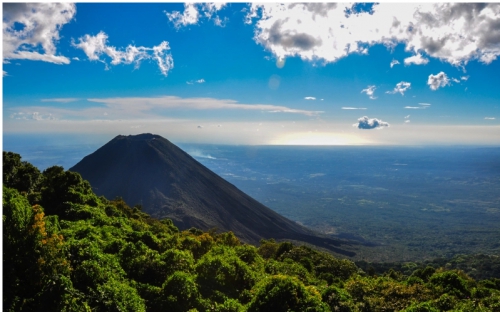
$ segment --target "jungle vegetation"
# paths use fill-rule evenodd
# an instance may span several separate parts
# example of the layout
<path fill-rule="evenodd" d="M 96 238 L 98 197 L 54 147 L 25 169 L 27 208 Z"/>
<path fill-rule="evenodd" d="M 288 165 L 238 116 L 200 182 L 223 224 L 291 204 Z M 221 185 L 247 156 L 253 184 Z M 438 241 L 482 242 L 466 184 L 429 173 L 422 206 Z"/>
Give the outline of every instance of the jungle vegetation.
<path fill-rule="evenodd" d="M 121 198 L 110 200 L 94 195 L 89 183 L 78 174 L 56 166 L 48 168 L 42 172 L 15 153 L 3 152 L 3 307 L 5 311 L 450 311 L 500 311 L 500 279 L 493 278 L 476 280 L 460 270 L 437 267 L 406 268 L 405 272 L 390 270 L 382 274 L 365 272 L 349 260 L 285 241 L 262 240 L 259 246 L 244 244 L 231 232 L 219 233 L 215 230 L 203 231 L 194 228 L 180 232 L 169 219 L 157 220 L 142 212 L 140 206 L 128 207 Z"/>

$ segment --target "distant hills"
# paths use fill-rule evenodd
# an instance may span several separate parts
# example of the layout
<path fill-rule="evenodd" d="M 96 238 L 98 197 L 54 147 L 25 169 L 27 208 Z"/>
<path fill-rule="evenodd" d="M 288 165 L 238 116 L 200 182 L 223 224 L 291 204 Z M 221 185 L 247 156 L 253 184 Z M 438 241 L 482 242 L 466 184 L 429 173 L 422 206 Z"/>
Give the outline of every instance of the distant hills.
<path fill-rule="evenodd" d="M 201 164 L 189 155 L 163 137 L 152 134 L 141 134 L 125 136 L 119 135 L 93 153 L 87 156 L 69 170 L 80 173 L 82 177 L 90 182 L 95 193 L 110 199 L 121 196 L 129 206 L 141 204 L 144 211 L 155 217 L 172 219 L 175 225 L 182 229 L 194 227 L 204 230 L 215 228 L 220 231 L 232 231 L 241 239 L 249 243 L 256 244 L 263 238 L 286 239 L 308 243 L 342 254 L 351 256 L 355 253 L 339 247 L 347 242 L 330 238 L 314 232 L 282 216 L 258 202 Z"/>

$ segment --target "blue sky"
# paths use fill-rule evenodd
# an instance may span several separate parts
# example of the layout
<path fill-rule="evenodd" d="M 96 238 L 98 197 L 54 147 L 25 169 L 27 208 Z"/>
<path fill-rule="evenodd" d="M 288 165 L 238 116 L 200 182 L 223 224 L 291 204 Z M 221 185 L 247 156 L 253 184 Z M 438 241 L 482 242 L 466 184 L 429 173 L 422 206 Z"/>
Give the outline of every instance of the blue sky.
<path fill-rule="evenodd" d="M 255 4 L 235 3 L 197 4 L 161 3 L 139 4 L 129 3 L 27 4 L 3 4 L 3 136 L 19 134 L 92 136 L 109 139 L 119 134 L 157 133 L 175 142 L 231 144 L 370 144 L 378 145 L 467 144 L 500 145 L 500 63 L 500 4 L 434 4 L 408 5 L 385 3 L 375 5 L 307 4 Z"/>

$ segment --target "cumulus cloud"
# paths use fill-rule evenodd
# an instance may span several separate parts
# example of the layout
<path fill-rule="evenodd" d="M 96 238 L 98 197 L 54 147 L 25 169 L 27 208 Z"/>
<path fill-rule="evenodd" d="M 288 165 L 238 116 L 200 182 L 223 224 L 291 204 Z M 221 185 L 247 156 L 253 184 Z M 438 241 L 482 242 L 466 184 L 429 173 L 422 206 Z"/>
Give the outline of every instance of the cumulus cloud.
<path fill-rule="evenodd" d="M 5 71 L 3 71 L 3 77 L 8 76 L 8 73 Z"/>
<path fill-rule="evenodd" d="M 405 50 L 416 55 L 421 52 L 430 57 L 436 58 L 457 66 L 463 66 L 473 59 L 488 64 L 495 60 L 500 54 L 500 5 L 496 3 L 379 3 L 372 6 L 370 12 L 360 12 L 355 10 L 353 4 L 285 3 L 266 3 L 264 4 L 251 4 L 246 17 L 247 24 L 254 22 L 255 30 L 254 40 L 278 57 L 297 56 L 310 61 L 334 62 L 341 58 L 353 53 L 366 53 L 370 46 L 380 43 L 392 48 L 399 44 L 405 44 Z"/>
<path fill-rule="evenodd" d="M 184 3 L 184 11 L 182 14 L 180 11 L 166 12 L 165 13 L 170 22 L 174 23 L 174 27 L 178 29 L 184 26 L 198 24 L 199 20 L 202 18 L 212 19 L 215 25 L 223 27 L 227 19 L 222 20 L 217 14 L 226 4 L 224 3 Z"/>
<path fill-rule="evenodd" d="M 366 116 L 362 116 L 364 117 L 359 118 L 357 123 L 356 123 L 352 125 L 356 127 L 359 129 L 381 129 L 384 127 L 390 127 L 389 123 L 383 121 L 376 118 L 369 118 Z"/>
<path fill-rule="evenodd" d="M 76 8 L 74 4 L 70 3 L 3 3 L 3 54 L 4 60 L 15 59 L 21 59 L 43 61 L 58 64 L 69 64 L 70 60 L 66 57 L 61 55 L 57 55 L 56 48 L 56 44 L 60 38 L 59 33 L 62 27 L 71 21 L 76 12 Z"/>
<path fill-rule="evenodd" d="M 403 118 L 408 119 L 410 118 L 410 115 L 408 115 Z"/>
<path fill-rule="evenodd" d="M 316 98 L 314 97 L 308 96 L 303 98 L 306 100 L 316 100 Z"/>
<path fill-rule="evenodd" d="M 77 98 L 51 98 L 47 99 L 41 99 L 41 102 L 50 102 L 65 103 L 74 102 L 80 100 Z"/>
<path fill-rule="evenodd" d="M 368 86 L 365 90 L 364 88 L 361 92 L 362 94 L 363 92 L 367 94 L 369 98 L 373 100 L 377 98 L 377 97 L 374 96 L 374 92 L 376 88 L 376 86 L 374 85 L 370 85 L 372 86 Z"/>
<path fill-rule="evenodd" d="M 412 64 L 419 65 L 424 65 L 428 63 L 430 61 L 426 58 L 422 57 L 423 56 L 419 53 L 415 55 L 404 59 L 404 63 L 406 67 L 407 66 Z"/>
<path fill-rule="evenodd" d="M 410 87 L 411 89 L 411 83 L 403 81 L 397 83 L 393 91 L 386 91 L 387 94 L 391 94 L 400 93 L 402 96 Z"/>
<path fill-rule="evenodd" d="M 461 80 L 466 81 L 469 79 L 469 76 L 463 76 L 462 75 Z"/>
<path fill-rule="evenodd" d="M 340 109 L 345 110 L 365 110 L 368 108 L 364 108 L 350 107 L 343 107 Z"/>
<path fill-rule="evenodd" d="M 129 45 L 124 49 L 118 49 L 112 46 L 108 45 L 108 35 L 102 31 L 95 36 L 87 35 L 80 37 L 78 43 L 72 43 L 73 46 L 83 50 L 83 51 L 91 61 L 98 61 L 102 62 L 108 66 L 107 61 L 101 57 L 105 56 L 110 57 L 112 65 L 125 64 L 134 64 L 135 68 L 139 68 L 140 64 L 143 60 L 152 60 L 156 62 L 161 72 L 165 77 L 174 66 L 173 59 L 170 53 L 166 52 L 170 49 L 168 42 L 164 41 L 159 45 L 151 48 L 140 46 Z"/>
<path fill-rule="evenodd" d="M 430 89 L 434 91 L 441 87 L 446 87 L 444 86 L 450 85 L 450 80 L 446 74 L 447 73 L 441 72 L 439 74 L 433 75 L 434 74 L 429 75 L 427 83 L 429 85 Z"/>
<path fill-rule="evenodd" d="M 406 121 L 405 119 L 405 123 L 410 123 L 411 121 L 407 119 Z"/>
<path fill-rule="evenodd" d="M 393 59 L 390 64 L 391 69 L 392 68 L 396 65 L 400 64 L 401 63 L 397 60 Z"/>
<path fill-rule="evenodd" d="M 486 117 L 483 119 L 488 120 L 494 120 L 497 118 L 493 117 Z"/>

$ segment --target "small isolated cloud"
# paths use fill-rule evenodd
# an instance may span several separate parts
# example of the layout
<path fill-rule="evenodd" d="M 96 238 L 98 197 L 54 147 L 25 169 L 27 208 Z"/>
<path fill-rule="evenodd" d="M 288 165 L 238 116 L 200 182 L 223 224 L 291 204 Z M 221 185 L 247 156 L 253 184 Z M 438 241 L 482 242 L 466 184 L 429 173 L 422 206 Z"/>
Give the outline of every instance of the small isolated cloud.
<path fill-rule="evenodd" d="M 410 118 L 410 115 L 408 115 L 403 118 L 408 119 Z"/>
<path fill-rule="evenodd" d="M 493 117 L 486 117 L 483 119 L 488 120 L 494 120 L 497 118 Z"/>
<path fill-rule="evenodd" d="M 151 60 L 156 61 L 161 72 L 165 77 L 174 66 L 172 55 L 166 51 L 170 50 L 168 41 L 163 41 L 160 45 L 150 48 L 141 46 L 137 47 L 129 44 L 125 49 L 117 49 L 114 47 L 108 45 L 108 35 L 102 31 L 95 36 L 86 35 L 80 38 L 78 43 L 72 43 L 73 46 L 77 48 L 82 49 L 90 61 L 99 61 L 105 64 L 107 69 L 108 67 L 107 61 L 100 57 L 105 56 L 110 57 L 112 65 L 126 64 L 130 64 L 134 63 L 135 68 L 139 68 L 140 64 L 143 60 Z"/>
<path fill-rule="evenodd" d="M 393 91 L 386 91 L 387 94 L 391 94 L 400 93 L 402 96 L 410 87 L 411 89 L 411 83 L 409 82 L 402 81 L 398 83 L 397 82 L 396 86 Z"/>
<path fill-rule="evenodd" d="M 57 55 L 56 43 L 60 38 L 59 33 L 62 27 L 71 21 L 76 12 L 76 8 L 75 4 L 69 3 L 3 3 L 3 54 L 4 60 L 21 59 L 37 61 L 43 61 L 58 64 L 69 64 L 70 60 L 66 57 L 61 55 Z"/>
<path fill-rule="evenodd" d="M 365 110 L 368 108 L 364 108 L 350 107 L 343 107 L 340 109 L 345 110 Z"/>
<path fill-rule="evenodd" d="M 81 60 L 77 57 L 73 57 L 72 59 L 76 61 L 80 61 Z"/>
<path fill-rule="evenodd" d="M 77 98 L 50 98 L 48 99 L 41 99 L 41 102 L 50 102 L 63 103 L 67 103 L 74 102 L 80 100 Z"/>
<path fill-rule="evenodd" d="M 303 98 L 306 100 L 316 100 L 316 98 L 314 97 L 308 96 Z"/>
<path fill-rule="evenodd" d="M 401 63 L 397 60 L 393 59 L 390 64 L 391 69 L 392 68 L 396 65 L 400 64 Z"/>
<path fill-rule="evenodd" d="M 403 108 L 408 109 L 426 109 L 432 105 L 428 103 L 419 103 L 419 106 L 406 106 Z M 409 118 L 409 115 L 408 116 Z"/>
<path fill-rule="evenodd" d="M 424 65 L 428 63 L 430 61 L 426 58 L 422 57 L 423 56 L 419 53 L 415 55 L 404 59 L 404 63 L 406 67 L 407 66 L 414 64 L 415 65 Z"/>
<path fill-rule="evenodd" d="M 429 75 L 427 83 L 429 85 L 430 89 L 434 91 L 441 87 L 446 87 L 444 86 L 450 85 L 450 80 L 446 74 L 447 73 L 441 72 L 435 75 Z"/>
<path fill-rule="evenodd" d="M 212 19 L 216 26 L 224 27 L 227 20 L 226 17 L 223 21 L 216 13 L 221 10 L 227 4 L 220 2 L 218 3 L 184 3 L 184 11 L 182 14 L 180 11 L 166 12 L 165 13 L 170 22 L 174 23 L 174 27 L 178 29 L 184 26 L 193 25 L 198 24 L 199 20 L 203 18 Z"/>
<path fill-rule="evenodd" d="M 5 71 L 3 71 L 3 77 L 8 76 L 8 73 Z"/>
<path fill-rule="evenodd" d="M 374 85 L 370 85 L 372 86 L 369 86 L 365 89 L 362 90 L 361 93 L 365 93 L 367 94 L 369 98 L 373 100 L 377 98 L 377 97 L 374 96 L 374 91 L 376 90 L 376 86 Z"/>
<path fill-rule="evenodd" d="M 410 120 L 407 119 L 406 121 L 405 119 L 405 123 L 410 123 Z"/>
<path fill-rule="evenodd" d="M 390 127 L 389 123 L 383 121 L 376 118 L 369 118 L 366 116 L 362 116 L 364 117 L 359 118 L 357 123 L 356 123 L 352 125 L 356 127 L 359 129 L 381 129 L 384 127 Z"/>
<path fill-rule="evenodd" d="M 461 80 L 466 81 L 469 79 L 469 76 L 463 76 L 462 75 Z"/>
<path fill-rule="evenodd" d="M 186 81 L 186 84 L 191 85 L 196 84 L 194 83 L 200 84 L 205 83 L 205 80 L 202 78 L 203 79 L 195 80 Z"/>
<path fill-rule="evenodd" d="M 55 118 L 51 113 L 43 114 L 36 111 L 30 111 L 32 112 L 26 111 L 28 112 L 19 112 L 13 113 L 9 116 L 11 119 L 24 120 L 33 120 L 37 121 L 48 120 L 55 120 Z"/>

